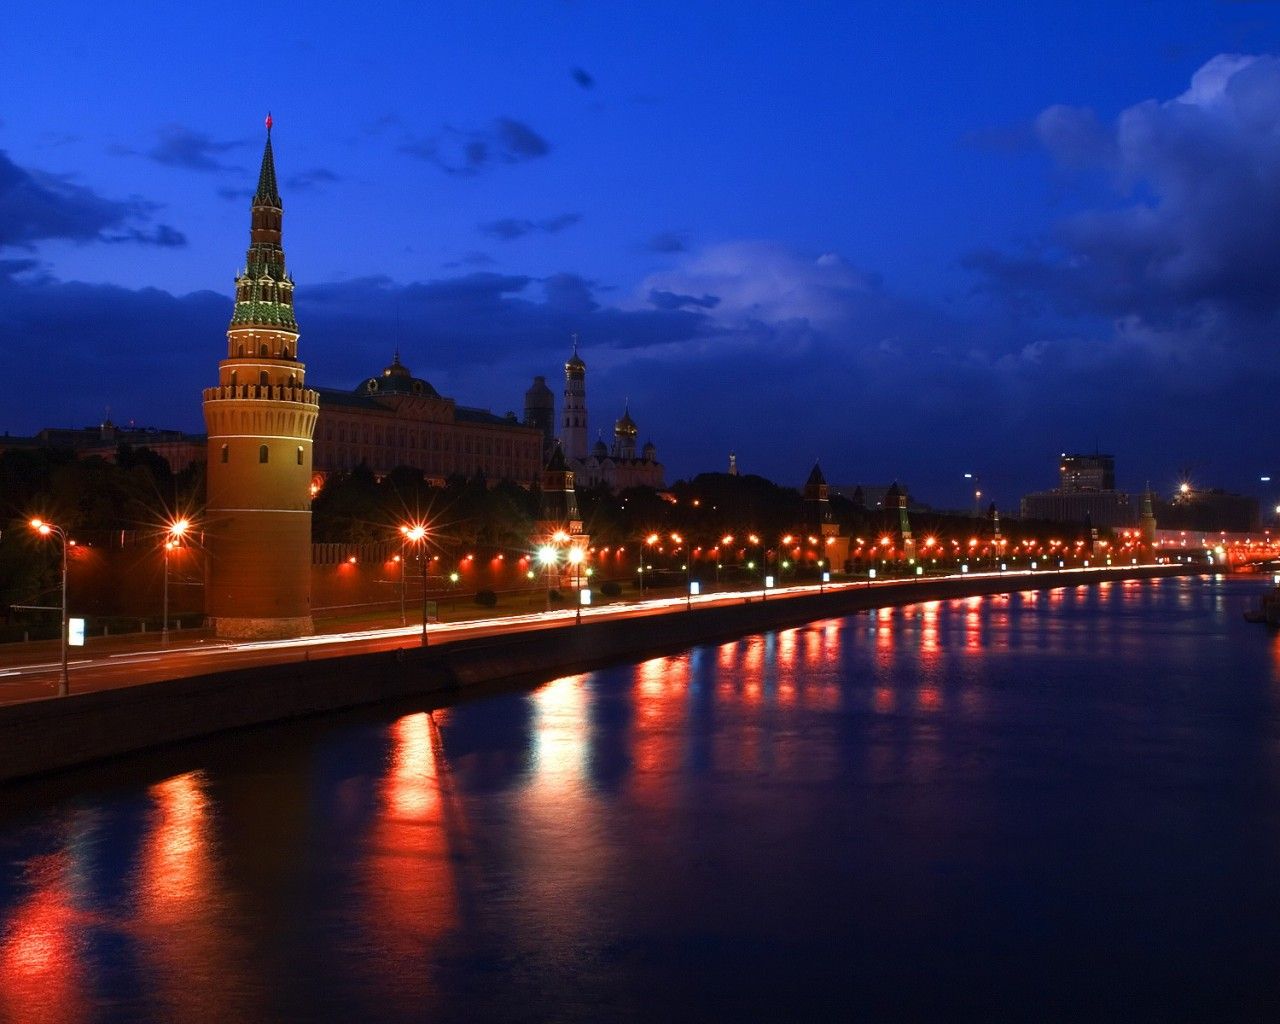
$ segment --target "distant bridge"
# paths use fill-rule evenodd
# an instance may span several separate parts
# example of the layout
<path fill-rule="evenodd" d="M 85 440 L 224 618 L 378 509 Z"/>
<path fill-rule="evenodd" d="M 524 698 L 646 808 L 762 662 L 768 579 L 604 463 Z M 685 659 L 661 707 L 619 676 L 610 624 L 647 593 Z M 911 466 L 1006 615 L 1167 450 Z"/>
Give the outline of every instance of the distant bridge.
<path fill-rule="evenodd" d="M 1256 567 L 1280 558 L 1280 537 L 1267 530 L 1245 533 L 1221 531 L 1171 530 L 1157 530 L 1155 539 L 1157 552 L 1170 558 L 1182 554 L 1212 557 L 1214 563 L 1236 568 Z"/>

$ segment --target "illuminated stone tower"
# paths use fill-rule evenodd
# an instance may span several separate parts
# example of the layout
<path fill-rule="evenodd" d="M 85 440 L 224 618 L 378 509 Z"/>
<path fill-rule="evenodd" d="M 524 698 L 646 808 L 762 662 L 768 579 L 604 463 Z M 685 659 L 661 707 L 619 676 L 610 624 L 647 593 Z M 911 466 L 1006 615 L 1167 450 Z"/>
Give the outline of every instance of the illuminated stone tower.
<path fill-rule="evenodd" d="M 554 397 L 543 376 L 536 376 L 531 387 L 525 392 L 524 417 L 525 425 L 538 428 L 543 434 L 543 458 L 547 458 L 555 444 L 555 420 Z"/>
<path fill-rule="evenodd" d="M 573 460 L 584 460 L 587 456 L 587 410 L 585 392 L 585 364 L 577 354 L 577 336 L 574 334 L 574 349 L 572 355 L 565 365 L 565 384 L 562 414 L 561 442 L 565 458 Z"/>
<path fill-rule="evenodd" d="M 839 527 L 830 511 L 829 486 L 816 460 L 804 486 L 803 493 L 806 505 L 806 525 L 809 530 L 817 532 L 824 540 L 829 537 L 839 536 Z"/>
<path fill-rule="evenodd" d="M 244 269 L 236 279 L 235 309 L 228 329 L 227 357 L 220 362 L 218 386 L 204 389 L 203 405 L 208 437 L 208 567 L 205 608 L 219 637 L 285 637 L 305 634 L 312 630 L 310 603 L 312 439 L 318 411 L 318 392 L 304 388 L 304 368 L 297 355 L 298 332 L 293 309 L 293 281 L 286 271 L 282 244 L 282 205 L 277 187 L 268 116 L 266 141 L 251 216 L 251 240 Z"/>
<path fill-rule="evenodd" d="M 1153 495 L 1148 482 L 1142 496 L 1139 528 L 1142 545 L 1150 550 L 1156 546 L 1156 537 L 1157 523 L 1153 509 Z"/>

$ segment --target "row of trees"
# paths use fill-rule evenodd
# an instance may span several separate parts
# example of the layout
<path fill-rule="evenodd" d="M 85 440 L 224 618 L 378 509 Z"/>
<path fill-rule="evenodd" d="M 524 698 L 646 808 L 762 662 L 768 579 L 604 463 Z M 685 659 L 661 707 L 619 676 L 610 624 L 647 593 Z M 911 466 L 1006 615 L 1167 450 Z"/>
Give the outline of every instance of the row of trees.
<path fill-rule="evenodd" d="M 204 467 L 196 463 L 176 475 L 155 452 L 122 446 L 114 462 L 51 449 L 11 450 L 0 454 L 0 512 L 7 524 L 0 536 L 0 607 L 30 602 L 57 586 L 57 552 L 25 527 L 32 515 L 58 523 L 83 542 L 115 543 L 156 538 L 176 513 L 190 515 L 197 524 L 204 501 Z M 313 538 L 316 542 L 357 543 L 393 539 L 404 522 L 427 522 L 438 548 L 460 552 L 526 552 L 532 549 L 541 500 L 540 492 L 505 481 L 491 486 L 481 477 L 454 477 L 443 487 L 429 486 L 419 471 L 404 466 L 379 479 L 364 466 L 329 479 L 313 500 Z M 577 504 L 594 547 L 632 546 L 649 533 L 682 535 L 689 546 L 714 547 L 723 535 L 757 534 L 770 547 L 785 533 L 812 530 L 811 514 L 801 493 L 759 477 L 710 473 L 675 483 L 666 493 L 639 487 L 615 495 L 603 488 L 579 490 Z M 897 529 L 897 513 L 863 509 L 834 496 L 829 510 L 845 535 L 871 537 Z M 961 537 L 991 533 L 991 523 L 960 516 L 922 514 L 911 517 L 916 536 Z M 1078 525 L 1017 523 L 1015 541 L 1028 536 L 1073 540 L 1084 533 Z"/>

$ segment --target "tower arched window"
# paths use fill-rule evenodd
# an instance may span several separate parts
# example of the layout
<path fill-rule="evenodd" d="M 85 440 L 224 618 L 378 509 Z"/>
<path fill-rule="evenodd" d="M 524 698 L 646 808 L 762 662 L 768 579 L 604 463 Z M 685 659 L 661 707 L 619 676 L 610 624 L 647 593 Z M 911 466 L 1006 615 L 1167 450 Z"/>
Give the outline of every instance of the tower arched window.
<path fill-rule="evenodd" d="M 228 463 L 229 459 L 229 446 L 226 444 L 222 444 L 220 451 L 220 459 L 221 463 Z"/>
<path fill-rule="evenodd" d="M 237 371 L 232 370 L 230 378 L 230 384 L 232 388 L 236 387 L 238 383 L 238 376 Z"/>
<path fill-rule="evenodd" d="M 299 445 L 296 450 L 296 455 L 297 465 L 302 466 L 304 463 L 304 451 L 303 446 Z"/>
<path fill-rule="evenodd" d="M 268 445 L 264 444 L 259 446 L 259 463 L 264 464 L 268 463 L 269 451 Z"/>
<path fill-rule="evenodd" d="M 269 386 L 269 373 L 266 371 L 261 371 L 259 375 L 259 382 L 260 386 Z"/>
<path fill-rule="evenodd" d="M 244 357 L 245 353 L 245 347 L 242 342 L 238 347 L 237 355 L 240 357 Z"/>
<path fill-rule="evenodd" d="M 264 343 L 260 345 L 260 355 L 265 357 L 269 355 L 269 348 L 267 344 Z"/>

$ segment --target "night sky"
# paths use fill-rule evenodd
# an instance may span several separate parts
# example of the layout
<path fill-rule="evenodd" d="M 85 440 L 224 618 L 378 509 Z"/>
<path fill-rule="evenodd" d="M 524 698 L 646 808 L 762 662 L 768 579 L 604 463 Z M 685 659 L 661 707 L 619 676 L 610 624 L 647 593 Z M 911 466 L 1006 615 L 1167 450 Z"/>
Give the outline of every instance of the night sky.
<path fill-rule="evenodd" d="M 852 4 L 822 4 L 67 4 L 8 5 L 0 50 L 0 432 L 113 421 L 201 431 L 200 389 L 216 380 L 269 109 L 285 214 L 285 240 L 310 384 L 350 388 L 401 352 L 404 363 L 461 404 L 519 412 L 534 373 L 559 391 L 573 331 L 587 365 L 592 439 L 629 405 L 643 441 L 653 439 L 670 480 L 725 467 L 731 449 L 743 470 L 798 485 L 818 457 L 831 483 L 905 481 L 921 501 L 962 508 L 971 471 L 1006 509 L 1025 491 L 1054 486 L 1059 451 L 1113 451 L 1120 487 L 1171 489 L 1185 470 L 1194 482 L 1278 499 L 1258 477 L 1280 474 L 1275 419 L 1280 360 L 1280 7 L 1270 3 Z"/>

